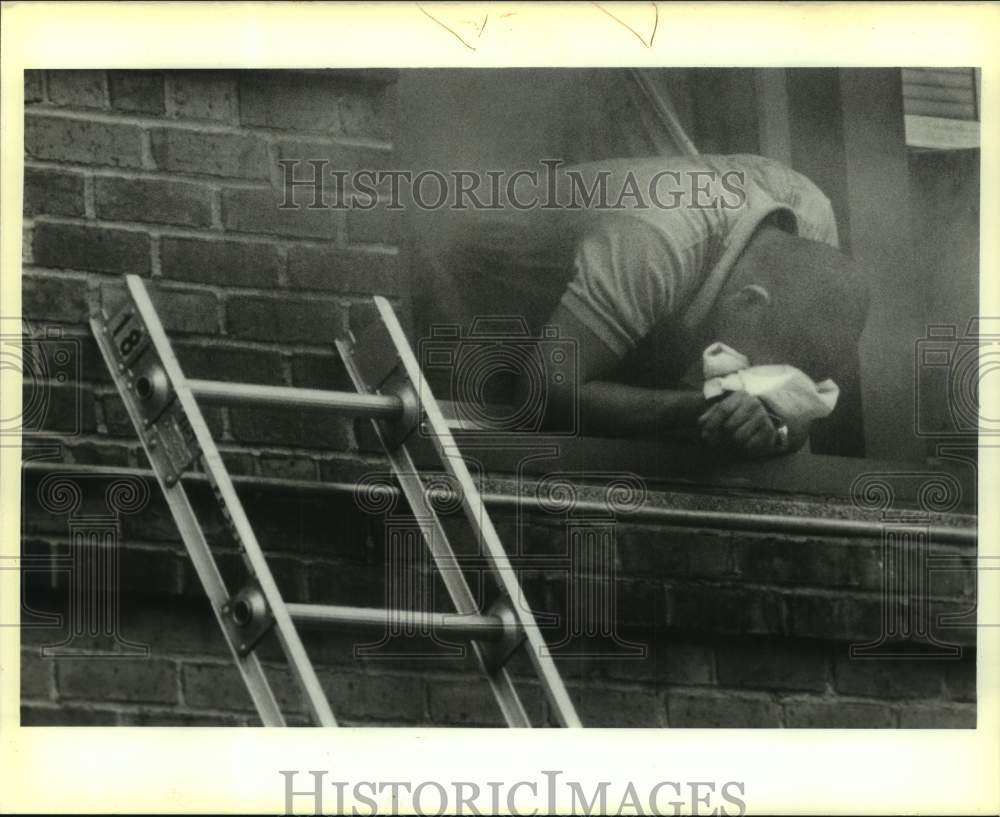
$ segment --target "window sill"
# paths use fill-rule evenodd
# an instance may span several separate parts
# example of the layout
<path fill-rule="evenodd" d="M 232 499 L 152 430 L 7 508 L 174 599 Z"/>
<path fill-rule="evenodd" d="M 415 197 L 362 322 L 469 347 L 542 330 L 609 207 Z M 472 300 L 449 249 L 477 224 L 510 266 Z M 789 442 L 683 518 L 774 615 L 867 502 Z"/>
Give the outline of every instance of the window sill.
<path fill-rule="evenodd" d="M 804 451 L 784 456 L 755 460 L 734 460 L 695 445 L 673 441 L 626 438 L 551 436 L 542 434 L 494 435 L 458 430 L 453 433 L 462 453 L 481 473 L 534 476 L 558 471 L 575 474 L 585 480 L 588 474 L 626 473 L 638 476 L 650 487 L 681 487 L 685 489 L 713 490 L 820 497 L 850 502 L 852 495 L 863 483 L 882 482 L 891 485 L 894 506 L 918 507 L 928 482 L 943 482 L 949 492 L 949 510 L 974 515 L 977 503 L 976 471 L 973 463 L 961 461 L 934 464 L 901 462 L 820 455 Z M 428 438 L 420 439 L 419 430 L 409 442 L 417 465 L 431 468 L 439 461 Z M 375 452 L 366 427 L 359 430 L 359 445 Z"/>

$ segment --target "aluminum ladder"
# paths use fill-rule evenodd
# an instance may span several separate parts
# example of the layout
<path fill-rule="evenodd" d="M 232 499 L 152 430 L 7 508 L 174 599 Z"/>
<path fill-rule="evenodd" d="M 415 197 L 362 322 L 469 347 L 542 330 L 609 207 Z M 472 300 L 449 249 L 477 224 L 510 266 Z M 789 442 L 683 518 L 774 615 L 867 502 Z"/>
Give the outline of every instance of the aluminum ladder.
<path fill-rule="evenodd" d="M 524 649 L 559 725 L 570 728 L 582 725 L 532 614 L 523 602 L 521 586 L 436 400 L 430 391 L 391 304 L 383 297 L 374 297 L 379 317 L 361 336 L 336 342 L 357 393 L 192 379 L 185 378 L 142 278 L 126 275 L 126 304 L 109 315 L 102 305 L 91 315 L 90 326 L 147 456 L 237 666 L 264 726 L 285 726 L 285 719 L 255 651 L 264 635 L 273 629 L 316 726 L 337 726 L 337 722 L 297 630 L 296 621 L 352 629 L 384 626 L 391 614 L 399 621 L 429 623 L 435 631 L 469 643 L 509 727 L 532 727 L 506 665 L 515 653 Z M 284 601 L 201 411 L 198 402 L 316 410 L 370 419 L 454 606 L 454 613 L 290 603 Z M 462 508 L 496 580 L 500 595 L 486 610 L 480 609 L 433 506 L 433 492 L 416 469 L 405 439 L 420 425 L 432 442 L 445 472 L 455 481 Z M 183 485 L 183 477 L 199 461 L 231 535 L 242 553 L 248 576 L 236 593 L 228 591 Z"/>

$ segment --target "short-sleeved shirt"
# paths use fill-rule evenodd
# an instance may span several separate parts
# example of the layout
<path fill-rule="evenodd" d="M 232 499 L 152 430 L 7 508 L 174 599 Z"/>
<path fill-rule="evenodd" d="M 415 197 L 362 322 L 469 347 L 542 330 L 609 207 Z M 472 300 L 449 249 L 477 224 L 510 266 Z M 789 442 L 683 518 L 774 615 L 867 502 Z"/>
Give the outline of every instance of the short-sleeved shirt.
<path fill-rule="evenodd" d="M 809 179 L 774 160 L 748 155 L 605 160 L 574 168 L 591 188 L 599 173 L 607 173 L 608 203 L 622 204 L 621 208 L 589 207 L 578 215 L 572 277 L 560 302 L 620 358 L 642 356 L 643 346 L 661 354 L 668 337 L 681 357 L 695 351 L 676 349 L 695 337 L 707 318 L 736 261 L 760 225 L 768 221 L 796 235 L 838 246 L 837 226 L 829 200 Z"/>

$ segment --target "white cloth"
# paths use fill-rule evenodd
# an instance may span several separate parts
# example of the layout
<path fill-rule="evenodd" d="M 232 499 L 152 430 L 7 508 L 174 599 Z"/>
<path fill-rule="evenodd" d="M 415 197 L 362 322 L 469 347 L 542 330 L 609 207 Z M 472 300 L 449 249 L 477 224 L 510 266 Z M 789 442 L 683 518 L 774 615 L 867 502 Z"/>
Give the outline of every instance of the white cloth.
<path fill-rule="evenodd" d="M 817 384 L 800 370 L 790 365 L 771 365 L 751 366 L 745 356 L 722 343 L 717 342 L 706 348 L 703 354 L 704 397 L 711 400 L 727 392 L 744 391 L 759 398 L 770 411 L 786 421 L 795 419 L 807 422 L 828 416 L 835 408 L 839 395 L 839 388 L 830 378 Z"/>

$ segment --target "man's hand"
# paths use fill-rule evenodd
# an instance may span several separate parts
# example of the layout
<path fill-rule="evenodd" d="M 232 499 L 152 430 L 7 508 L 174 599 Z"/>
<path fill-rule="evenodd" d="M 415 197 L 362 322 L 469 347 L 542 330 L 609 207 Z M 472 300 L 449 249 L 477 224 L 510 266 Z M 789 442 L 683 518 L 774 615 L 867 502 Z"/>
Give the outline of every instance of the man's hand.
<path fill-rule="evenodd" d="M 778 435 L 772 419 L 759 399 L 745 392 L 729 392 L 726 397 L 715 403 L 698 418 L 702 440 L 711 447 L 734 450 L 750 458 L 778 454 Z"/>

